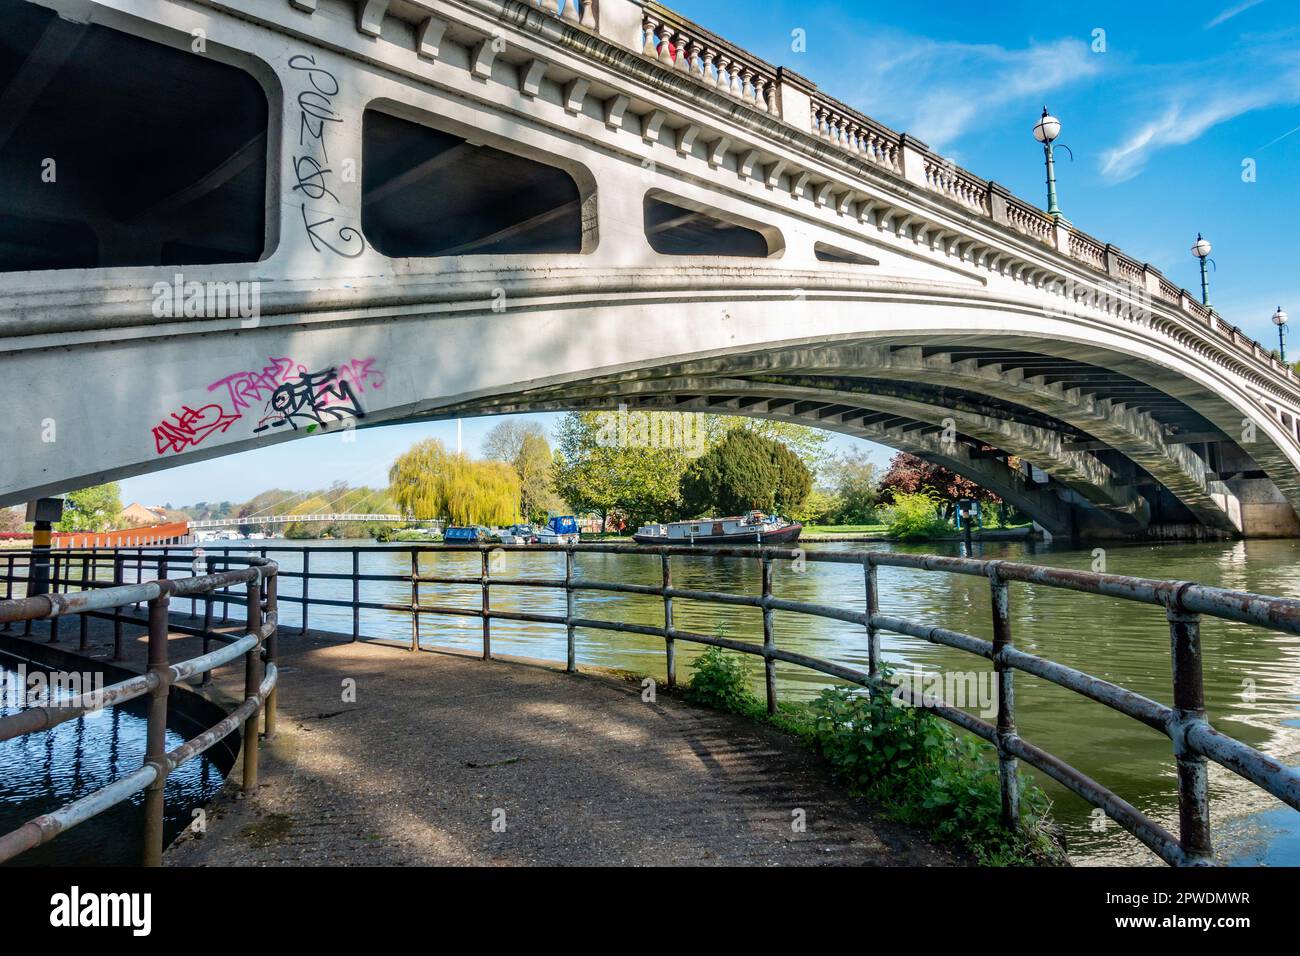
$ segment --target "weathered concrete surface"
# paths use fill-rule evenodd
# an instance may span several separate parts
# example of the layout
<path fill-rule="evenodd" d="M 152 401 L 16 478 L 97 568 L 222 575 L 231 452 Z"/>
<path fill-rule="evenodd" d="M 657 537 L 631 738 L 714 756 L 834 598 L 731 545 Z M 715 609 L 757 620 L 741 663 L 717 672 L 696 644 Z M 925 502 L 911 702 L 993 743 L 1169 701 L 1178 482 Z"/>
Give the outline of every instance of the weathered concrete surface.
<path fill-rule="evenodd" d="M 956 865 L 965 861 L 905 828 L 875 818 L 829 780 L 823 762 L 781 733 L 746 720 L 695 708 L 660 694 L 656 703 L 642 703 L 639 685 L 602 673 L 565 674 L 548 663 L 505 660 L 486 662 L 459 653 L 406 651 L 379 643 L 348 644 L 314 632 L 281 637 L 280 732 L 263 747 L 261 786 L 252 798 L 238 795 L 239 765 L 223 795 L 209 807 L 207 835 L 184 834 L 165 855 L 167 865 L 525 865 L 529 864 L 728 865 Z M 229 667 L 217 676 L 215 691 L 234 696 L 243 667 Z M 111 627 L 94 622 L 91 653 L 111 651 Z M 76 649 L 78 625 L 73 619 L 63 623 L 59 647 Z M 173 638 L 173 660 L 195 653 L 195 639 Z M 342 702 L 343 680 L 356 681 L 356 703 Z M 128 641 L 128 659 L 138 667 L 144 642 Z M 806 832 L 794 832 L 794 811 L 806 811 Z M 504 811 L 505 830 L 493 831 L 494 811 Z"/>

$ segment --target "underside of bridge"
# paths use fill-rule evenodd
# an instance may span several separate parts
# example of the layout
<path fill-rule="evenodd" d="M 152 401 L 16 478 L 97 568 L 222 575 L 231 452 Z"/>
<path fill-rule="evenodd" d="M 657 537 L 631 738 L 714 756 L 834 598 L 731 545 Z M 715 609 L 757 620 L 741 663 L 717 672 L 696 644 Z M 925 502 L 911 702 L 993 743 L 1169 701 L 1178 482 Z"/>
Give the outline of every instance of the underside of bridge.
<path fill-rule="evenodd" d="M 753 416 L 801 423 L 878 442 L 944 465 L 1004 497 L 1056 536 L 1189 538 L 1234 535 L 1241 531 L 1241 499 L 1266 477 L 1240 446 L 1182 401 L 1134 378 L 1072 359 L 975 345 L 840 344 L 709 359 L 604 377 L 577 384 L 547 386 L 459 406 L 435 417 L 549 410 L 606 410 L 616 408 Z"/>

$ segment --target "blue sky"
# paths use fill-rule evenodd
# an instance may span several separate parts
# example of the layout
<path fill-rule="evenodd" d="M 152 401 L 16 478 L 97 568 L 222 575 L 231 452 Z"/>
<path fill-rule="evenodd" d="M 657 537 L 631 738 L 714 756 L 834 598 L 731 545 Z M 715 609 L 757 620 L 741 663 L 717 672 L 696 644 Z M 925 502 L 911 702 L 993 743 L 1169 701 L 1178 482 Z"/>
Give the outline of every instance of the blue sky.
<path fill-rule="evenodd" d="M 1291 226 L 1300 220 L 1300 7 L 1294 0 L 1215 0 L 1211 2 L 1004 2 L 992 7 L 953 2 L 899 3 L 674 0 L 677 11 L 761 57 L 803 73 L 827 92 L 898 130 L 911 133 L 973 172 L 1045 206 L 1041 153 L 1030 131 L 1044 103 L 1063 121 L 1061 140 L 1075 155 L 1057 168 L 1061 208 L 1074 225 L 1154 266 L 1183 287 L 1198 288 L 1197 266 L 1188 249 L 1199 230 L 1214 243 L 1211 300 L 1224 317 L 1269 346 L 1276 340 L 1270 317 L 1279 303 L 1300 320 L 1300 278 Z M 433 435 L 455 445 L 454 423 L 363 429 L 349 445 L 334 436 L 306 439 L 122 482 L 124 499 L 177 504 L 206 499 L 245 499 L 268 487 L 321 487 L 334 480 L 382 486 L 391 460 L 416 440 Z M 494 420 L 464 422 L 464 448 L 474 453 Z M 804 53 L 792 50 L 795 30 L 807 37 Z M 887 460 L 889 451 L 870 445 L 877 460 Z M 838 447 L 868 444 L 837 437 Z M 1245 163 L 1254 169 L 1253 182 L 1243 175 Z"/>

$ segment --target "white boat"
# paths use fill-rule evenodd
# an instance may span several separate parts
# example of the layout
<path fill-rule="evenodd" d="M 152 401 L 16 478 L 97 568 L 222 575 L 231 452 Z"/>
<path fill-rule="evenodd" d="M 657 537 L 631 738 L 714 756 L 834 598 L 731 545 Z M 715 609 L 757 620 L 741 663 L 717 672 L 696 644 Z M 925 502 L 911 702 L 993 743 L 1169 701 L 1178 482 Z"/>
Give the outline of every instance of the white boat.
<path fill-rule="evenodd" d="M 636 543 L 646 545 L 682 545 L 765 544 L 790 543 L 797 540 L 802 530 L 802 524 L 755 511 L 742 516 L 719 518 L 708 518 L 642 526 L 632 538 Z"/>
<path fill-rule="evenodd" d="M 538 540 L 538 532 L 529 524 L 517 524 L 498 532 L 500 543 L 508 545 L 524 545 L 531 544 Z"/>

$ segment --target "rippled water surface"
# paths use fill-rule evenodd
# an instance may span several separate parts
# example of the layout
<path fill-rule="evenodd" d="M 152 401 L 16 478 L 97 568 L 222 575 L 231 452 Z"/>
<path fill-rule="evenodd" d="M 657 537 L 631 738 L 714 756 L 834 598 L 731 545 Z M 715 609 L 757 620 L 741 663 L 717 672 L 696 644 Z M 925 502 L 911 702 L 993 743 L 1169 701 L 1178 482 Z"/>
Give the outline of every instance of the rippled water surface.
<path fill-rule="evenodd" d="M 146 721 L 143 700 L 136 700 L 73 720 L 51 729 L 0 743 L 0 832 L 8 832 L 34 817 L 86 795 L 139 768 L 144 758 Z M 8 865 L 138 865 L 143 831 L 143 792 L 13 861 Z M 224 772 L 206 753 L 171 772 L 165 785 L 165 839 L 169 841 L 192 820 L 191 812 L 213 796 L 224 780 Z M 0 680 L 19 673 L 20 662 L 0 654 Z M 166 742 L 169 750 L 185 742 L 181 733 L 169 729 Z M 0 716 L 18 711 L 0 697 Z M 197 734 L 199 728 L 189 728 L 188 735 Z"/>

